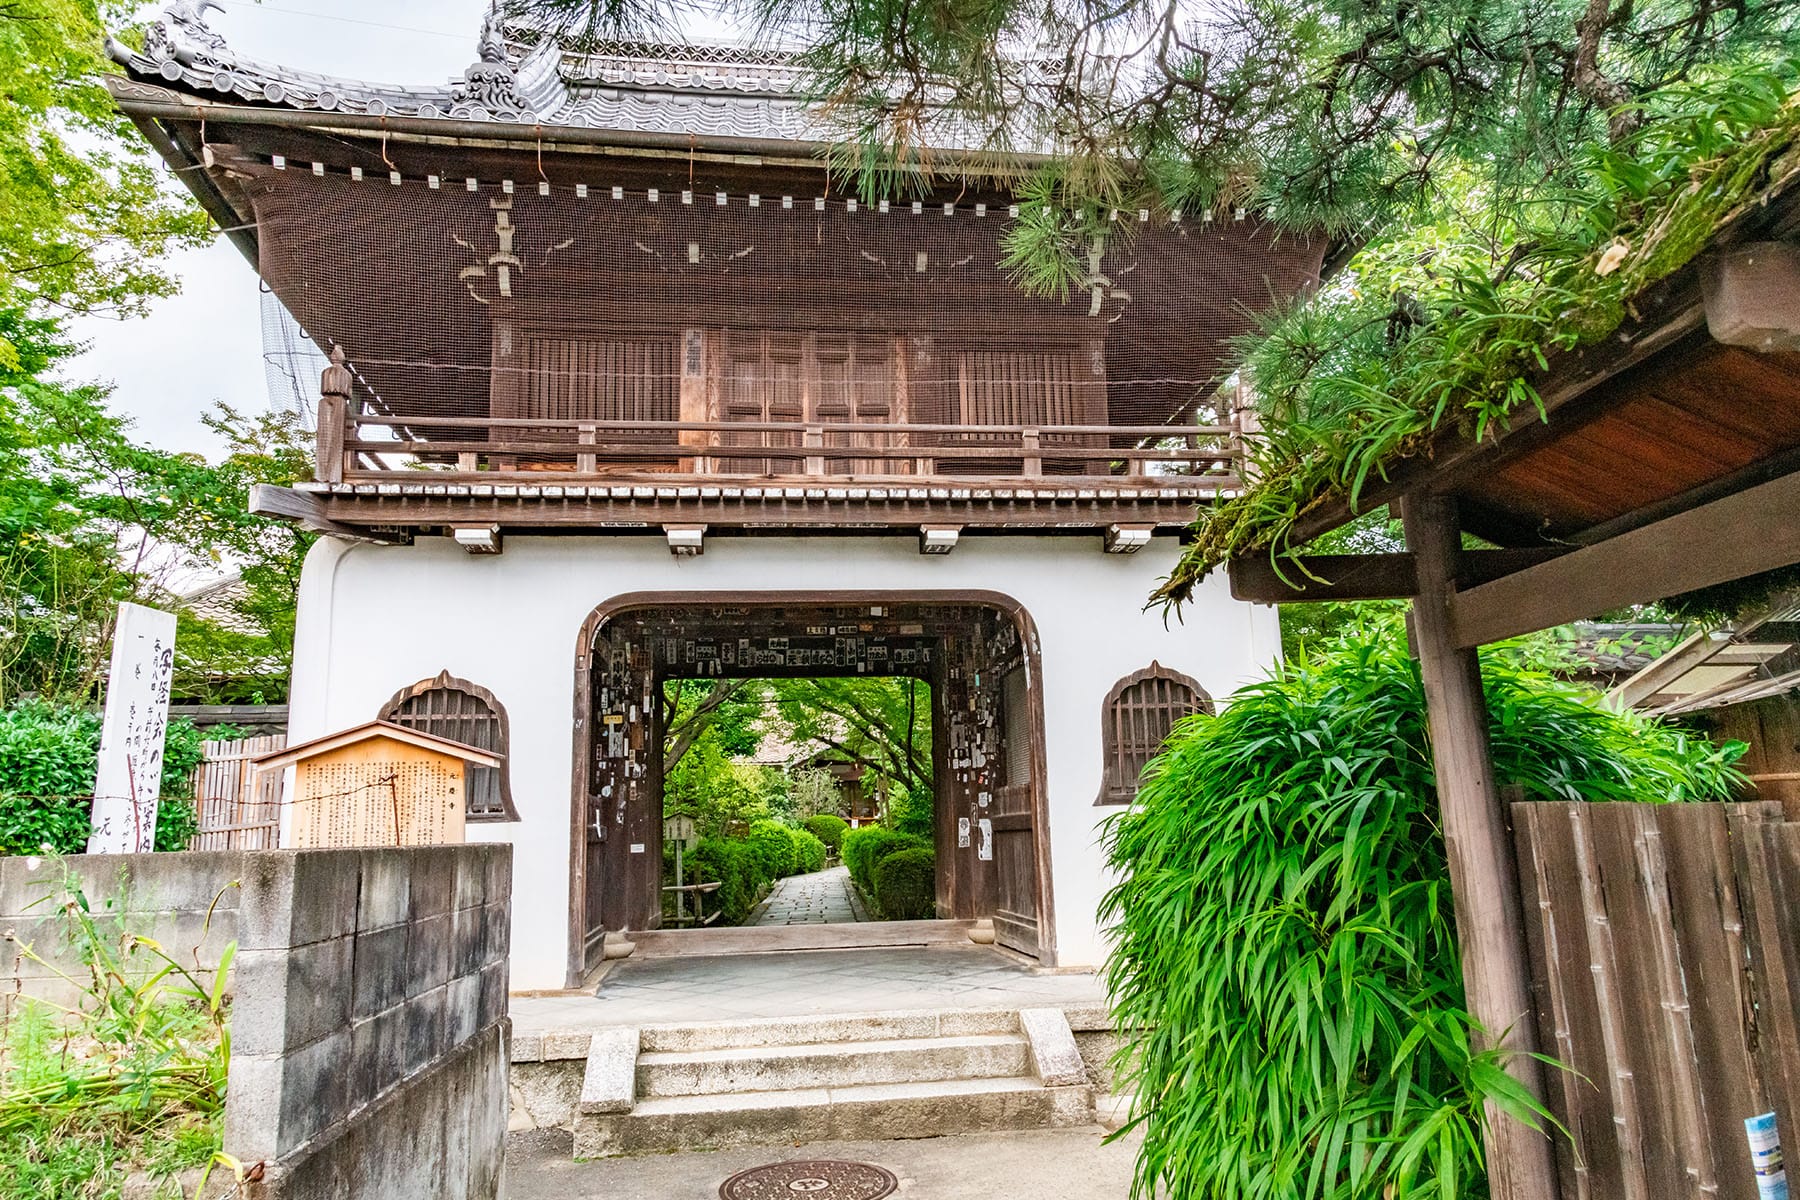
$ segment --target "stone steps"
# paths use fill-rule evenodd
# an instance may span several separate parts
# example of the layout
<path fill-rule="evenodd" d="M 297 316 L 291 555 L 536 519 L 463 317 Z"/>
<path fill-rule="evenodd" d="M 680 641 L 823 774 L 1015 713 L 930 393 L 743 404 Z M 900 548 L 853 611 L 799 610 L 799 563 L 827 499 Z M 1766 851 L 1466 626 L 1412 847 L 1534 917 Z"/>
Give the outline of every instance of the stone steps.
<path fill-rule="evenodd" d="M 850 1141 L 922 1138 L 968 1133 L 1075 1127 L 1095 1123 L 1094 1102 L 1089 1086 L 1046 1087 L 1036 1078 L 945 1080 L 640 1100 L 630 1113 L 601 1118 L 583 1116 L 575 1124 L 574 1155 L 584 1158 L 832 1140 Z"/>
<path fill-rule="evenodd" d="M 936 1080 L 1017 1077 L 1030 1073 L 1028 1044 L 1018 1033 L 938 1038 L 914 1038 L 822 1044 L 759 1046 L 678 1052 L 640 1052 L 637 1062 L 636 1094 L 639 1099 L 881 1084 L 902 1084 Z"/>
<path fill-rule="evenodd" d="M 1094 1098 L 1065 1016 L 1057 1009 L 885 1013 L 606 1030 L 593 1038 L 573 1140 L 578 1158 L 821 1140 L 864 1140 L 1080 1126 L 1095 1122 Z"/>

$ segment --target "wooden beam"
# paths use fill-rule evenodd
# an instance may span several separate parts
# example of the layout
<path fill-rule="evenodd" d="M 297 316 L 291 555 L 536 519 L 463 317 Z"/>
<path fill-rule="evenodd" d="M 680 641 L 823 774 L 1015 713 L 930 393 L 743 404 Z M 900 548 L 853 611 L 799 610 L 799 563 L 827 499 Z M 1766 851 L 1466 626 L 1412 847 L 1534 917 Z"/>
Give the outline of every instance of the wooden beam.
<path fill-rule="evenodd" d="M 1302 555 L 1273 564 L 1266 554 L 1233 560 L 1229 565 L 1233 598 L 1257 603 L 1334 602 L 1412 598 L 1418 591 L 1416 564 L 1411 552 L 1356 555 Z M 1567 553 L 1563 548 L 1476 550 L 1461 552 L 1459 584 L 1473 586 L 1503 577 Z"/>
<path fill-rule="evenodd" d="M 256 484 L 251 487 L 248 507 L 251 514 L 292 521 L 309 530 L 349 540 L 392 545 L 404 540 L 398 537 L 379 535 L 366 529 L 340 523 L 327 517 L 319 499 L 313 495 L 274 485 Z"/>
<path fill-rule="evenodd" d="M 1454 594 L 1448 603 L 1453 643 L 1460 648 L 1474 647 L 1637 603 L 1650 602 L 1800 562 L 1800 471 L 1567 554 L 1548 562 Z"/>
<path fill-rule="evenodd" d="M 1448 605 L 1461 564 L 1460 532 L 1452 501 L 1441 497 L 1410 497 L 1401 506 L 1407 542 L 1414 555 L 1420 592 L 1413 605 L 1412 630 L 1421 666 L 1441 819 L 1451 881 L 1462 969 L 1469 1012 L 1478 1024 L 1476 1046 L 1500 1044 L 1510 1051 L 1504 1068 L 1540 1100 L 1545 1094 L 1539 1061 L 1519 882 L 1507 815 L 1493 771 L 1479 661 L 1474 651 L 1457 648 L 1452 640 Z M 1485 1146 L 1492 1200 L 1555 1200 L 1559 1190 L 1550 1139 L 1489 1104 L 1486 1113 Z"/>
<path fill-rule="evenodd" d="M 1232 560 L 1228 568 L 1233 599 L 1261 603 L 1409 599 L 1418 591 L 1414 556 L 1408 552 L 1356 555 L 1305 555 L 1276 562 L 1264 553 Z"/>

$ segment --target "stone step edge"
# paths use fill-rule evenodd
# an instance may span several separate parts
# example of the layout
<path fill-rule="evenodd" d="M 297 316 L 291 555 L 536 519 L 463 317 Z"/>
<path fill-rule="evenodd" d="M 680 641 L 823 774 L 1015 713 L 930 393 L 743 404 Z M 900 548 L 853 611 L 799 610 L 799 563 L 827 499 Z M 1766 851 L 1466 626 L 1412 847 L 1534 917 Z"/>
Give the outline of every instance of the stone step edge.
<path fill-rule="evenodd" d="M 617 1120 L 761 1110 L 875 1104 L 925 1098 L 971 1098 L 995 1094 L 1049 1092 L 1035 1077 L 1014 1076 L 984 1079 L 820 1087 L 779 1091 L 726 1093 L 710 1095 L 648 1098 L 639 1102 L 629 1113 L 605 1115 L 586 1114 L 581 1120 Z"/>
<path fill-rule="evenodd" d="M 845 1057 L 850 1056 L 888 1056 L 926 1050 L 949 1049 L 978 1049 L 990 1047 L 1025 1047 L 1029 1044 L 1023 1034 L 1007 1033 L 789 1044 L 676 1051 L 641 1051 L 637 1060 L 639 1070 L 648 1067 Z"/>
<path fill-rule="evenodd" d="M 644 1053 L 736 1048 L 769 1048 L 788 1045 L 857 1043 L 905 1038 L 930 1038 L 1021 1033 L 1017 1008 L 986 1008 L 982 1009 L 915 1009 L 842 1014 L 801 1015 L 712 1022 L 649 1024 L 640 1027 L 641 1047 Z"/>

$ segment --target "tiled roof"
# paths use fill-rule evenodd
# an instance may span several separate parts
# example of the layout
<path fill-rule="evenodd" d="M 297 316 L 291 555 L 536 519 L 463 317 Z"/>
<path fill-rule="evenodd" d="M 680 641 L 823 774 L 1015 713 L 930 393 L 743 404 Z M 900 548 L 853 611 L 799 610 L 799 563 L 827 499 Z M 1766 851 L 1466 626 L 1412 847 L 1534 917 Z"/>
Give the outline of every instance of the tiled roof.
<path fill-rule="evenodd" d="M 399 86 L 337 78 L 241 57 L 205 21 L 213 0 L 173 0 L 138 51 L 112 41 L 109 52 L 134 78 L 204 96 L 302 110 L 678 134 L 740 139 L 823 141 L 842 136 L 804 96 L 804 77 L 798 58 L 791 53 L 729 45 L 596 42 L 575 50 L 508 20 L 492 8 L 481 30 L 477 58 L 460 78 L 441 85 Z M 946 118 L 928 135 L 935 149 L 974 149 L 988 140 Z"/>

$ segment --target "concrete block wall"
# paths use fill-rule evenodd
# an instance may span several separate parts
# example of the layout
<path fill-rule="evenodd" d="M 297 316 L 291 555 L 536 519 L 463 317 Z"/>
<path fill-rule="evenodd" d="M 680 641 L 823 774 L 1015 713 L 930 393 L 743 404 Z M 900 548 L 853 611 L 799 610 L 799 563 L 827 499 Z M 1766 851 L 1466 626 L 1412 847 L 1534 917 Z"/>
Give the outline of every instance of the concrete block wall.
<path fill-rule="evenodd" d="M 246 856 L 224 1149 L 244 1163 L 264 1162 L 264 1181 L 247 1194 L 250 1198 L 377 1197 L 387 1200 L 491 1200 L 498 1192 L 507 1118 L 507 1007 L 511 852 L 507 845 L 262 853 Z"/>
<path fill-rule="evenodd" d="M 232 885 L 242 875 L 243 852 L 207 852 L 181 854 L 76 856 L 63 860 L 0 856 L 0 1017 L 7 1015 L 23 995 L 67 1005 L 74 1001 L 79 990 L 61 976 L 81 977 L 84 969 L 59 914 L 68 894 L 68 884 L 78 887 L 115 950 L 124 931 L 153 938 L 185 966 L 215 969 L 226 946 L 238 937 L 240 890 Z M 163 965 L 141 952 L 126 959 L 127 967 L 149 975 Z M 50 965 L 34 962 L 23 953 L 26 946 Z"/>
<path fill-rule="evenodd" d="M 508 1103 L 511 846 L 495 844 L 396 849 L 231 852 L 79 857 L 67 861 L 93 909 L 122 930 L 155 938 L 179 959 L 212 969 L 234 939 L 231 1023 L 233 1045 L 223 1147 L 247 1166 L 262 1163 L 261 1178 L 242 1189 L 242 1200 L 491 1200 L 499 1195 Z M 0 857 L 0 927 L 11 975 L 0 992 L 0 1005 L 18 1004 L 22 995 L 66 1002 L 74 991 L 55 971 L 82 972 L 56 913 L 64 894 L 56 864 Z M 24 943 L 56 969 L 23 962 Z"/>

